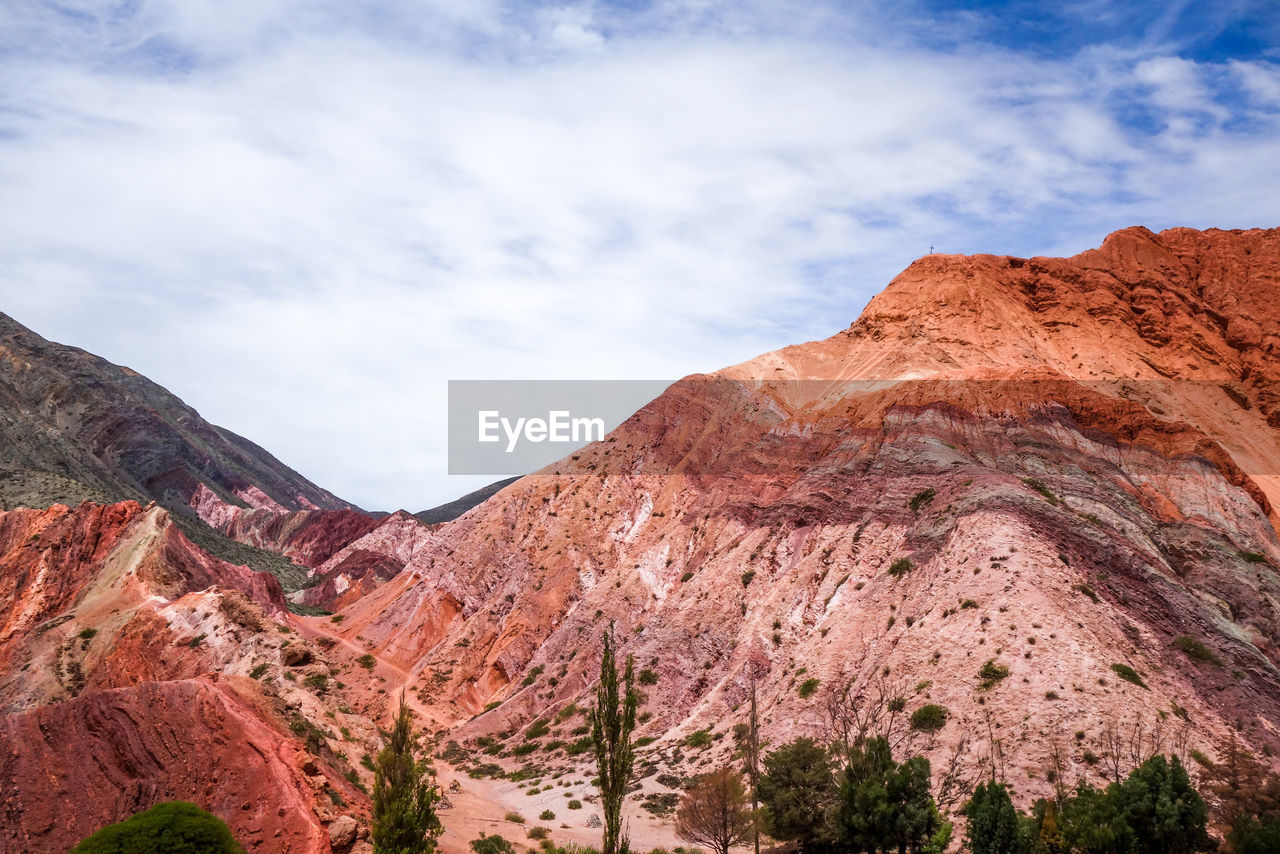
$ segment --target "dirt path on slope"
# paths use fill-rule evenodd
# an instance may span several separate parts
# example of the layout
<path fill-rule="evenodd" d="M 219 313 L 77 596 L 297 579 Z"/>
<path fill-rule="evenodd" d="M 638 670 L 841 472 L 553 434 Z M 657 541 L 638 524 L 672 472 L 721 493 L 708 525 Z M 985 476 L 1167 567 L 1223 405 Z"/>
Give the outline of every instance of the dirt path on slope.
<path fill-rule="evenodd" d="M 586 826 L 591 816 L 600 816 L 598 805 L 587 800 L 596 796 L 596 789 L 587 783 L 591 775 L 586 770 L 545 781 L 546 790 L 530 794 L 508 779 L 474 779 L 444 760 L 434 758 L 438 785 L 453 807 L 440 813 L 445 830 L 438 842 L 440 854 L 470 854 L 469 842 L 481 835 L 499 834 L 516 845 L 536 850 L 538 843 L 527 836 L 530 827 L 546 827 L 557 845 L 572 843 L 600 848 L 602 830 Z M 386 679 L 386 708 L 379 722 L 388 724 L 401 691 L 420 725 L 447 731 L 466 721 L 441 717 L 440 711 L 424 705 L 411 687 L 419 674 L 384 659 L 336 632 L 327 617 L 292 616 L 291 623 L 307 638 L 328 637 L 355 659 L 370 653 L 376 660 L 370 676 Z M 632 797 L 624 807 L 624 819 L 633 851 L 648 851 L 658 846 L 670 850 L 680 844 L 671 825 L 643 811 Z M 505 818 L 516 813 L 526 820 L 522 823 Z M 569 809 L 569 802 L 581 803 L 581 809 Z M 554 819 L 539 819 L 547 811 L 555 815 Z M 448 791 L 456 781 L 460 792 Z"/>

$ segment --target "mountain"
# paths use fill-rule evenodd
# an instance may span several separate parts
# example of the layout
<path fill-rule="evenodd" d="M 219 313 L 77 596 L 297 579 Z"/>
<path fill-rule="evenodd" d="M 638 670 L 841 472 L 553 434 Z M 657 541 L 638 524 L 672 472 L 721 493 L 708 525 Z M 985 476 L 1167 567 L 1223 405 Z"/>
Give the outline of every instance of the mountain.
<path fill-rule="evenodd" d="M 334 656 L 291 629 L 280 583 L 273 575 L 220 561 L 192 544 L 162 507 L 125 502 L 0 511 L 0 764 L 0 851 L 64 851 L 99 828 L 166 799 L 194 800 L 219 813 L 250 850 L 328 851 L 327 827 L 344 811 L 367 816 L 368 801 L 313 720 L 329 726 L 339 705 L 344 733 L 372 747 L 377 741 L 373 720 L 345 705 L 359 703 L 329 687 L 305 689 L 309 676 L 326 682 Z"/>
<path fill-rule="evenodd" d="M 878 704 L 889 722 L 945 767 L 950 755 L 971 768 L 999 767 L 1024 799 L 1050 791 L 1054 777 L 1101 779 L 1108 766 L 1176 742 L 1217 758 L 1236 730 L 1269 758 L 1280 749 L 1280 546 L 1275 529 L 1280 467 L 1280 231 L 1131 230 L 1111 234 L 1100 248 L 1066 259 L 928 255 L 911 265 L 842 333 L 679 382 L 600 442 L 513 485 L 435 532 L 396 577 L 343 608 L 342 633 L 410 672 L 423 703 L 441 720 L 460 722 L 456 737 L 474 764 L 492 761 L 479 735 L 509 735 L 554 711 L 590 701 L 602 633 L 610 628 L 646 675 L 642 763 L 684 775 L 728 759 L 754 674 L 766 733 L 775 743 L 797 733 L 819 734 Z M 946 707 L 946 725 L 936 734 L 911 729 L 910 715 L 928 703 Z M 572 722 L 553 726 L 541 762 L 563 762 Z M 684 738 L 703 728 L 710 732 L 707 750 L 682 751 Z M 529 752 L 486 748 L 513 763 Z"/>
<path fill-rule="evenodd" d="M 479 505 L 519 479 L 519 476 L 503 479 L 473 491 L 453 501 L 413 514 L 421 521 L 426 524 L 439 524 L 451 521 L 474 507 Z"/>
<path fill-rule="evenodd" d="M 276 554 L 239 545 L 213 533 L 202 521 L 242 508 L 257 507 L 275 510 L 358 509 L 305 479 L 250 441 L 203 420 L 196 411 L 146 377 L 76 348 L 50 342 L 0 313 L 0 508 L 45 507 L 56 502 L 76 504 L 83 500 L 107 503 L 123 500 L 154 501 L 170 510 L 187 535 L 219 557 L 276 573 L 291 589 L 305 584 L 305 572 Z"/>
<path fill-rule="evenodd" d="M 390 701 L 402 692 L 438 747 L 442 783 L 458 782 L 441 851 L 461 854 L 506 811 L 559 812 L 556 840 L 593 841 L 592 809 L 566 815 L 564 797 L 591 801 L 580 714 L 593 695 L 604 631 L 635 661 L 643 692 L 637 799 L 660 812 L 682 779 L 728 761 L 754 684 L 767 740 L 870 726 L 932 759 L 938 801 L 954 808 L 963 783 L 991 773 L 1011 782 L 1022 805 L 1068 781 L 1115 779 L 1149 753 L 1172 750 L 1212 763 L 1237 743 L 1274 769 L 1280 744 L 1280 538 L 1276 532 L 1280 463 L 1280 231 L 1125 230 L 1072 259 L 927 255 L 910 266 L 842 333 L 678 382 L 600 442 L 501 488 L 450 521 L 431 525 L 408 513 L 365 514 L 302 479 L 256 448 L 206 423 L 161 388 L 82 352 L 47 343 L 8 321 L 0 390 L 6 508 L 0 517 L 0 851 L 62 851 L 96 829 L 166 799 L 190 799 L 224 818 L 248 851 L 368 852 L 369 766 Z M 636 844 L 674 846 L 669 825 L 632 809 Z M 337 610 L 331 617 L 289 613 L 302 606 Z"/>

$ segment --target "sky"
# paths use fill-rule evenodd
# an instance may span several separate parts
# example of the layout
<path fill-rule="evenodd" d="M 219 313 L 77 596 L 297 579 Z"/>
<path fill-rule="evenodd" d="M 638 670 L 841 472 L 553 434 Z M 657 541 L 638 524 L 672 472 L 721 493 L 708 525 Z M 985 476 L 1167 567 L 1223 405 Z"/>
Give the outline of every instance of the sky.
<path fill-rule="evenodd" d="M 0 309 L 41 334 L 143 372 L 217 423 L 253 440 L 320 485 L 368 509 L 421 509 L 453 498 L 486 480 L 446 475 L 446 382 L 461 379 L 676 379 L 844 329 L 895 274 L 925 252 L 1070 255 L 1129 225 L 1239 228 L 1280 226 L 1280 8 L 1271 0 L 956 3 L 703 0 L 541 3 L 494 0 L 61 0 L 8 0 L 0 6 Z"/>

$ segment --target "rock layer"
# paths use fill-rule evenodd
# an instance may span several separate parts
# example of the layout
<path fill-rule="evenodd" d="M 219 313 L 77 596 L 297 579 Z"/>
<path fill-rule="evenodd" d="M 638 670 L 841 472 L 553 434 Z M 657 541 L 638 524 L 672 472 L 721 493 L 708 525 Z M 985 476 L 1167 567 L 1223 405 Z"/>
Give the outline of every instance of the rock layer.
<path fill-rule="evenodd" d="M 612 623 L 626 652 L 658 680 L 646 690 L 651 757 L 665 756 L 692 729 L 726 733 L 740 714 L 752 671 L 760 677 L 766 729 L 773 739 L 823 730 L 833 689 L 852 684 L 856 693 L 891 682 L 905 714 L 928 702 L 947 706 L 950 722 L 927 746 L 936 760 L 963 743 L 973 763 L 1007 762 L 1026 794 L 1041 794 L 1055 742 L 1073 777 L 1098 778 L 1096 758 L 1111 727 L 1137 725 L 1170 732 L 1213 757 L 1238 722 L 1254 744 L 1280 748 L 1280 578 L 1274 509 L 1280 452 L 1275 403 L 1280 333 L 1280 231 L 1211 232 L 1129 230 L 1110 236 L 1102 247 L 1069 259 L 931 256 L 914 263 L 843 333 L 678 383 L 600 443 L 519 482 L 439 531 L 396 578 L 347 607 L 342 629 L 419 676 L 420 695 L 450 721 L 502 704 L 466 725 L 463 734 L 516 729 L 549 709 L 586 700 L 597 667 L 595 639 Z M 1220 664 L 1190 658 L 1174 641 L 1187 636 L 1205 644 Z M 989 659 L 1009 674 L 991 684 L 977 674 Z M 726 739 L 699 761 L 728 758 Z"/>

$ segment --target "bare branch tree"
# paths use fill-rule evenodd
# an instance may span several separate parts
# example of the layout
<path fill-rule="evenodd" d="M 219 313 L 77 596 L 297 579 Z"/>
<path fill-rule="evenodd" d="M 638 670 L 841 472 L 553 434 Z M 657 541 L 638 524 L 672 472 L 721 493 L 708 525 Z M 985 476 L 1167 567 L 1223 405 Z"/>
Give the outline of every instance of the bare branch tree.
<path fill-rule="evenodd" d="M 676 833 L 682 840 L 711 849 L 716 854 L 727 854 L 730 847 L 748 838 L 754 821 L 746 806 L 746 794 L 738 772 L 730 768 L 724 768 L 698 777 L 682 798 L 676 816 Z"/>

